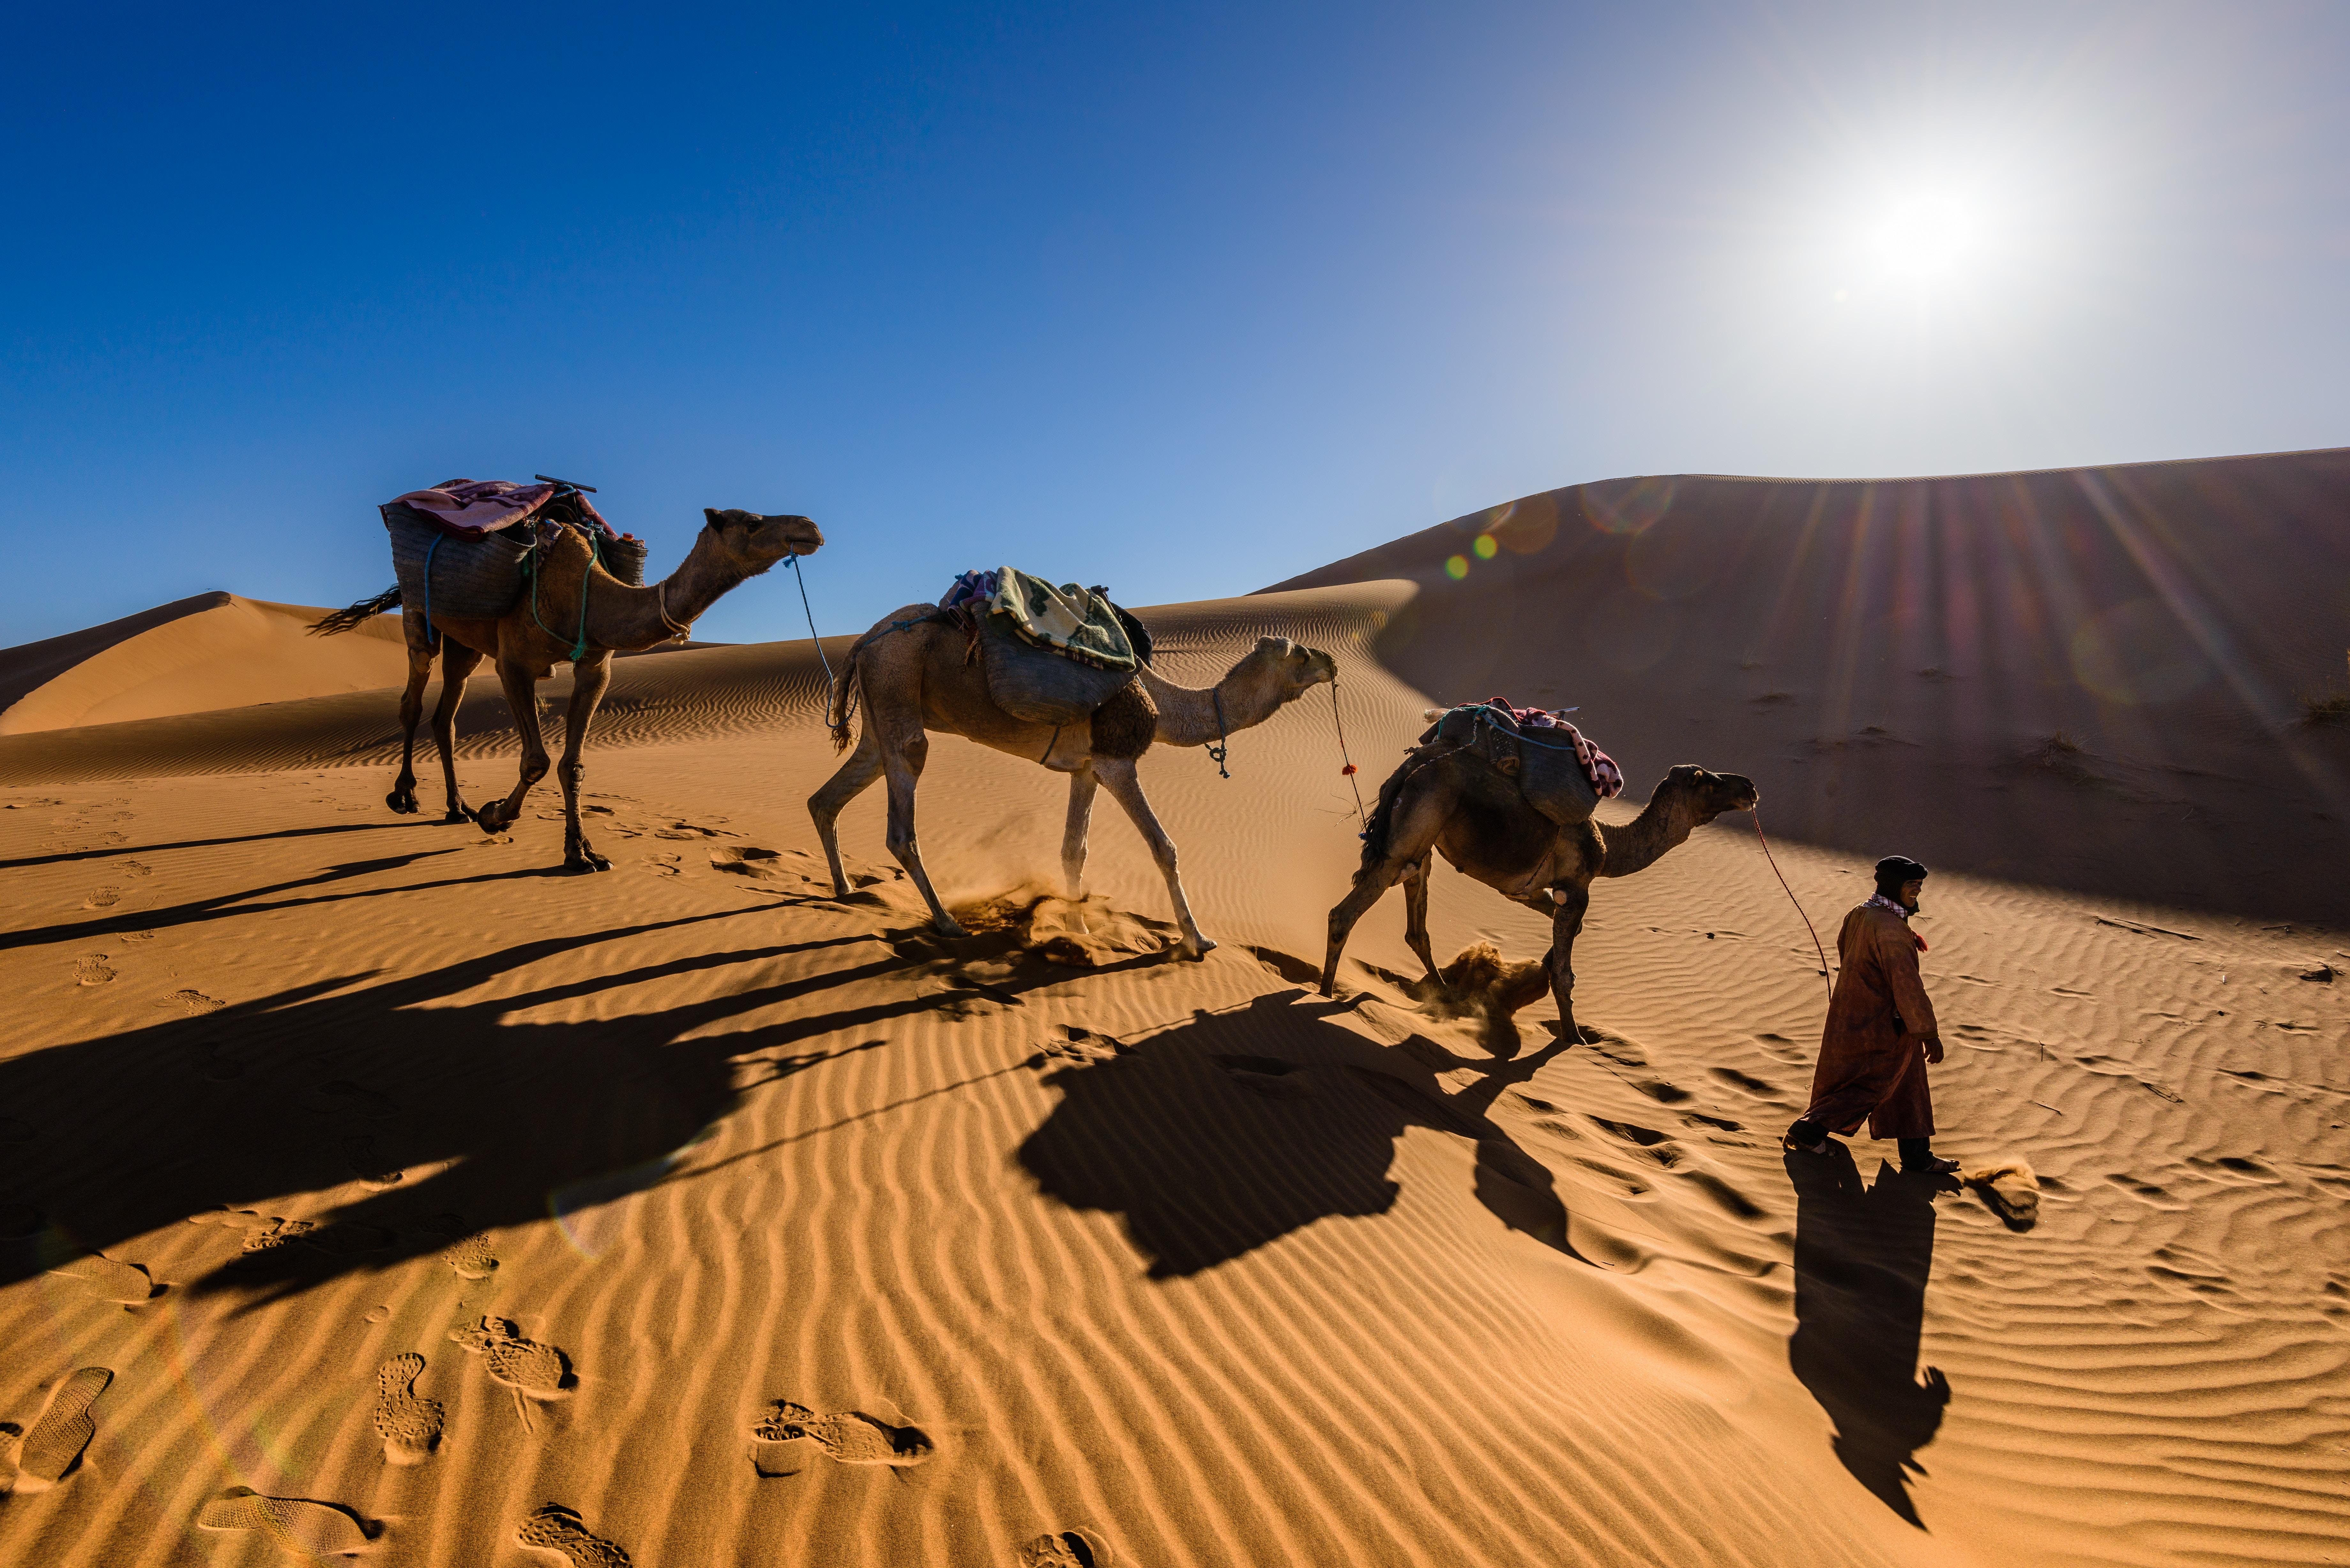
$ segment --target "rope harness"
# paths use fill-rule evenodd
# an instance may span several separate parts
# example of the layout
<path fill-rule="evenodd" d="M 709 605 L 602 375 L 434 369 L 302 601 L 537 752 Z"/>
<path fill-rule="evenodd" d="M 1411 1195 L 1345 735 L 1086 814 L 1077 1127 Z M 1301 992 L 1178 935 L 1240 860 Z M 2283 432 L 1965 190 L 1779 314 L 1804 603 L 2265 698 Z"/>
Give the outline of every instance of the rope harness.
<path fill-rule="evenodd" d="M 1367 816 L 1363 805 L 1356 776 L 1358 771 L 1357 765 L 1352 763 L 1344 733 L 1343 721 L 1337 698 L 1336 682 L 1335 676 L 1329 685 L 1335 722 L 1343 762 L 1342 775 L 1348 779 L 1357 805 L 1358 818 L 1362 823 L 1364 831 L 1367 833 Z"/>
<path fill-rule="evenodd" d="M 542 632 L 559 642 L 564 639 L 545 623 L 539 608 L 539 586 L 543 556 L 547 541 L 541 536 L 535 537 L 529 551 L 526 567 L 532 581 L 531 606 L 533 619 Z M 568 658 L 576 666 L 588 652 L 587 613 L 588 588 L 592 571 L 586 571 L 582 576 L 577 619 L 578 629 Z M 601 562 L 594 533 L 584 528 L 579 531 L 589 547 L 591 566 Z M 664 608 L 663 620 L 669 621 Z"/>
<path fill-rule="evenodd" d="M 785 563 L 794 572 L 798 585 L 812 640 L 819 656 L 819 659 L 827 677 L 827 686 L 828 694 L 836 683 L 836 678 L 822 647 L 821 639 L 816 633 L 804 575 L 799 566 L 798 555 L 788 555 Z M 897 623 L 892 629 L 902 629 L 903 626 L 910 623 Z"/>
<path fill-rule="evenodd" d="M 1820 963 L 1820 972 L 1828 987 L 1831 1004 L 1833 1000 L 1834 987 L 1824 949 L 1816 931 L 1803 907 L 1777 866 L 1760 822 L 1759 805 L 1752 809 L 1758 837 L 1772 869 L 1802 919 L 1814 941 Z"/>
<path fill-rule="evenodd" d="M 424 564 L 424 596 L 423 615 L 427 634 L 428 652 L 438 652 L 440 637 L 431 619 L 432 568 L 433 558 L 444 535 L 436 533 L 428 547 Z"/>
<path fill-rule="evenodd" d="M 1220 690 L 1211 688 L 1211 693 L 1218 721 L 1219 736 L 1218 743 L 1206 746 L 1207 754 L 1218 765 L 1221 778 L 1229 779 L 1230 775 L 1225 766 L 1229 748 L 1228 729 L 1221 701 Z"/>

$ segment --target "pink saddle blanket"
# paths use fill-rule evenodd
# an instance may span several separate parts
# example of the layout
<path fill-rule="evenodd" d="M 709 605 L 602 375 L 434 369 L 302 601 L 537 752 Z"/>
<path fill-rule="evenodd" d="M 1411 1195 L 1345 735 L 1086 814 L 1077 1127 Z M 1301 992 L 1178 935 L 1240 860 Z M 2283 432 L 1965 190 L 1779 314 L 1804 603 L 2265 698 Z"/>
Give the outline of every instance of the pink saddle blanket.
<path fill-rule="evenodd" d="M 536 517 L 559 487 L 551 483 L 519 484 L 512 482 L 456 479 L 396 497 L 390 504 L 408 507 L 451 537 L 475 541 Z M 575 493 L 574 500 L 583 516 L 609 535 L 615 533 L 584 493 Z"/>

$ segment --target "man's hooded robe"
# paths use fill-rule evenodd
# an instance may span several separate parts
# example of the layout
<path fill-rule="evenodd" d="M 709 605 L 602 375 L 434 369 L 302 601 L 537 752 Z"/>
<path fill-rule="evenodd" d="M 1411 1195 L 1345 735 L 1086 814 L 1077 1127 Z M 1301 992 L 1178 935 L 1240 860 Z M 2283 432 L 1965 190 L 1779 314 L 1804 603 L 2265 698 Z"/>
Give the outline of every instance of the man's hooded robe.
<path fill-rule="evenodd" d="M 1939 1033 L 1918 970 L 1919 943 L 1902 916 L 1872 899 L 1849 911 L 1837 939 L 1842 969 L 1834 986 L 1806 1119 L 1848 1137 L 1866 1119 L 1873 1139 L 1928 1138 L 1935 1132 L 1922 1044 Z"/>

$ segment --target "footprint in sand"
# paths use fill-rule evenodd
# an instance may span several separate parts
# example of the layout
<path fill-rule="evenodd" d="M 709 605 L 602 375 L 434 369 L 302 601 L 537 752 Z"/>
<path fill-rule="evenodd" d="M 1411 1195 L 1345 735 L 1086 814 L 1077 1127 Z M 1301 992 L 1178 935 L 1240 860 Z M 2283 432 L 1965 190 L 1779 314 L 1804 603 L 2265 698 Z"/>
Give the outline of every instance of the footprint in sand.
<path fill-rule="evenodd" d="M 864 1413 L 852 1411 L 824 1415 L 789 1400 L 775 1401 L 768 1414 L 752 1427 L 753 1435 L 766 1443 L 786 1443 L 807 1439 L 836 1462 L 851 1465 L 878 1465 L 902 1468 L 921 1464 L 932 1457 L 935 1449 L 928 1436 L 916 1427 L 893 1425 Z M 793 1474 L 789 1471 L 772 1471 L 761 1465 L 761 1474 Z"/>
<path fill-rule="evenodd" d="M 1026 1542 L 1019 1550 L 1017 1561 L 1021 1568 L 1112 1568 L 1115 1559 L 1107 1543 L 1091 1531 L 1079 1528 L 1053 1532 Z"/>
<path fill-rule="evenodd" d="M 18 1492 L 40 1492 L 58 1484 L 75 1468 L 96 1432 L 90 1408 L 114 1378 L 112 1371 L 103 1367 L 85 1367 L 74 1372 L 56 1386 L 43 1412 L 20 1444 L 15 1489 Z"/>
<path fill-rule="evenodd" d="M 385 1459 L 394 1465 L 416 1465 L 427 1460 L 442 1438 L 445 1412 L 440 1401 L 414 1394 L 413 1385 L 428 1366 L 422 1355 L 410 1352 L 391 1358 L 380 1368 L 377 1377 L 380 1393 L 373 1426 L 384 1441 Z"/>
<path fill-rule="evenodd" d="M 172 993 L 165 1000 L 166 1004 L 176 1002 L 183 1007 L 189 1015 L 199 1016 L 217 1011 L 225 1005 L 224 1002 L 212 998 L 199 991 L 192 989 L 183 989 Z"/>
<path fill-rule="evenodd" d="M 681 857 L 675 853 L 664 853 L 646 857 L 644 863 L 655 875 L 675 877 L 681 874 Z"/>
<path fill-rule="evenodd" d="M 366 1530 L 351 1512 L 338 1506 L 305 1500 L 265 1497 L 242 1486 L 206 1504 L 197 1517 L 199 1527 L 213 1531 L 249 1531 L 262 1534 L 286 1553 L 312 1558 L 355 1554 L 368 1550 L 372 1542 Z"/>
<path fill-rule="evenodd" d="M 567 1359 L 560 1349 L 522 1337 L 515 1323 L 486 1315 L 476 1328 L 451 1330 L 448 1338 L 485 1357 L 492 1378 L 514 1390 L 517 1409 L 527 1430 L 532 1425 L 525 1399 L 549 1401 L 568 1397 L 570 1377 Z"/>
<path fill-rule="evenodd" d="M 77 961 L 77 984 L 88 987 L 109 983 L 117 978 L 117 971 L 105 961 L 109 955 L 99 953 L 82 957 Z"/>
<path fill-rule="evenodd" d="M 130 1305 L 143 1303 L 159 1292 L 145 1268 L 91 1254 L 53 1266 L 46 1272 L 77 1281 L 101 1300 Z"/>
<path fill-rule="evenodd" d="M 499 1268 L 499 1262 L 492 1250 L 489 1236 L 484 1232 L 474 1232 L 461 1236 L 447 1246 L 440 1254 L 441 1261 L 449 1265 L 460 1278 L 473 1281 L 486 1279 Z"/>
<path fill-rule="evenodd" d="M 216 1225 L 241 1233 L 241 1250 L 247 1252 L 262 1251 L 286 1244 L 317 1228 L 314 1221 L 265 1215 L 254 1210 L 231 1210 L 224 1208 L 189 1217 L 189 1223 Z"/>
<path fill-rule="evenodd" d="M 622 1548 L 588 1531 L 579 1513 L 556 1504 L 548 1502 L 531 1515 L 519 1529 L 515 1539 L 524 1547 L 565 1555 L 576 1568 L 628 1568 L 631 1559 Z"/>
<path fill-rule="evenodd" d="M 111 908 L 120 901 L 121 895 L 120 888 L 110 886 L 105 886 L 93 890 L 85 900 L 83 908 L 94 909 Z"/>

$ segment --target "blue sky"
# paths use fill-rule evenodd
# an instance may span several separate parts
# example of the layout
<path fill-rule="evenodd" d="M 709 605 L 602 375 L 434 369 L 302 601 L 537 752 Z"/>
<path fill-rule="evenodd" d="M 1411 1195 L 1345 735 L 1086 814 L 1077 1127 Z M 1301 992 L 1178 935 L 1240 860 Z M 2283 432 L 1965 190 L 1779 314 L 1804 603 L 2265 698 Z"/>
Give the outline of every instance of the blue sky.
<path fill-rule="evenodd" d="M 0 644 L 32 640 L 216 587 L 263 598 L 340 605 L 391 580 L 375 503 L 443 477 L 580 477 L 668 570 L 711 504 L 815 514 L 832 541 L 808 566 L 824 630 L 853 630 L 972 566 L 1013 563 L 1149 604 L 1243 591 L 1451 515 L 1554 485 L 1636 472 L 1896 475 L 2196 456 L 2350 443 L 2350 6 L 2274 5 L 1296 6 L 805 9 L 466 6 L 19 7 L 0 61 L 0 510 L 16 567 L 0 586 Z M 774 576 L 722 602 L 700 631 L 730 641 L 792 635 L 800 610 Z"/>

